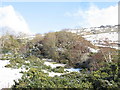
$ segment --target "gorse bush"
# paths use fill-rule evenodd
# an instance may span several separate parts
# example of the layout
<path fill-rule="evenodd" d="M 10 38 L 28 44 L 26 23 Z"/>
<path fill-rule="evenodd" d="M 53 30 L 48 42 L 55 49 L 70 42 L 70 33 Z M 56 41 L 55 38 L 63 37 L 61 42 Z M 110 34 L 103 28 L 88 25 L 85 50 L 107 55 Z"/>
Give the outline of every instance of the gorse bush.
<path fill-rule="evenodd" d="M 95 71 L 91 73 L 84 73 L 86 74 L 74 72 L 62 75 L 61 76 L 49 77 L 48 74 L 46 74 L 40 70 L 36 68 L 32 68 L 27 72 L 25 72 L 21 79 L 17 82 L 14 82 L 17 84 L 13 85 L 13 88 L 77 88 L 90 89 L 101 90 L 116 89 L 120 88 L 120 77 L 118 75 L 118 68 L 117 64 L 109 64 L 108 66 L 104 68 L 102 68 L 99 70 Z M 113 69 L 113 65 L 117 68 L 114 68 L 115 71 L 111 70 Z M 106 69 L 107 68 L 107 71 Z"/>

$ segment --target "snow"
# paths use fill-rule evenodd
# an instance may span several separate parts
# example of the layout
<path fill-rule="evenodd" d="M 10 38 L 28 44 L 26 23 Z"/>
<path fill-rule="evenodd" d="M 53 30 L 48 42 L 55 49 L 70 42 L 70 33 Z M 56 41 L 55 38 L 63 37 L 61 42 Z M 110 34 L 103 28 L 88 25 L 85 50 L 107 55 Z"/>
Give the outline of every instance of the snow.
<path fill-rule="evenodd" d="M 82 37 L 86 38 L 89 42 L 90 41 L 95 44 L 96 43 L 99 41 L 108 40 L 113 43 L 113 42 L 117 42 L 118 40 L 118 33 L 116 32 L 112 32 L 108 33 L 102 33 L 98 34 L 86 35 Z"/>
<path fill-rule="evenodd" d="M 69 71 L 65 73 L 61 73 L 49 72 L 46 70 L 41 70 L 45 73 L 48 73 L 50 77 L 59 76 L 63 75 L 67 73 L 74 72 L 78 72 L 82 69 L 78 68 L 71 68 L 67 69 L 64 69 L 64 71 Z"/>
<path fill-rule="evenodd" d="M 51 67 L 51 68 L 55 68 L 59 66 L 64 67 L 66 65 L 64 64 L 52 64 L 55 62 L 46 62 L 48 61 L 44 62 L 44 64 Z"/>
<path fill-rule="evenodd" d="M 89 47 L 88 48 L 91 52 L 96 53 L 100 50 L 98 49 L 96 49 Z"/>
<path fill-rule="evenodd" d="M 44 73 L 48 73 L 50 77 L 59 76 L 64 74 L 65 73 L 61 73 L 49 72 L 46 70 L 42 70 Z"/>
<path fill-rule="evenodd" d="M 63 75 L 63 73 L 61 73 L 49 72 L 49 76 L 51 77 Z"/>
<path fill-rule="evenodd" d="M 64 71 L 74 72 L 78 72 L 82 69 L 78 68 L 71 68 L 69 69 L 64 69 Z"/>
<path fill-rule="evenodd" d="M 96 44 L 96 46 L 103 47 L 107 47 L 116 49 L 120 50 L 120 47 L 116 46 L 110 46 L 100 45 Z"/>
<path fill-rule="evenodd" d="M 104 41 L 106 41 L 111 45 L 108 47 L 118 49 L 118 47 L 116 46 L 118 43 L 118 32 L 110 32 L 108 33 L 102 33 L 98 34 L 86 35 L 82 36 L 87 40 L 90 41 L 92 44 L 96 46 L 107 47 L 106 45 L 108 44 Z M 114 46 L 111 44 L 116 44 Z M 93 51 L 92 48 L 91 51 Z"/>
<path fill-rule="evenodd" d="M 52 59 L 48 59 L 44 58 L 41 60 L 46 61 L 50 61 L 48 62 L 54 61 Z"/>
<path fill-rule="evenodd" d="M 22 77 L 22 73 L 21 75 L 20 71 L 25 71 L 24 67 L 22 70 L 21 68 L 19 69 L 6 68 L 5 65 L 9 64 L 9 60 L 0 60 L 0 89 L 5 88 L 11 88 L 12 85 L 14 85 L 14 80 L 16 80 L 16 81 Z M 64 64 L 54 64 L 54 62 L 46 62 L 48 61 L 44 62 L 44 64 L 51 67 L 51 68 L 55 68 L 59 66 L 65 67 L 64 66 L 66 65 Z M 65 74 L 66 74 L 66 73 L 59 73 L 53 72 L 49 72 L 46 70 L 41 70 L 45 72 L 43 73 L 48 73 L 50 77 L 59 76 Z M 64 71 L 69 71 L 67 72 L 68 73 L 71 72 L 79 72 L 80 69 L 78 68 L 74 69 L 76 68 L 72 68 L 68 69 L 64 69 Z"/>
<path fill-rule="evenodd" d="M 50 77 L 59 76 L 67 73 L 74 72 L 78 72 L 82 69 L 78 68 L 72 68 L 68 69 L 64 69 L 64 71 L 69 71 L 65 73 L 61 73 L 49 72 L 46 70 L 41 70 L 45 73 L 48 73 Z M 52 67 L 50 68 L 55 68 L 59 66 L 63 67 L 67 64 L 52 64 L 55 62 L 48 62 L 47 63 L 47 59 L 43 59 L 46 60 L 44 63 L 46 65 Z"/>
<path fill-rule="evenodd" d="M 18 72 L 23 71 L 25 70 L 21 69 L 14 69 L 3 67 L 8 64 L 9 64 L 9 60 L 0 60 L 0 89 L 5 88 L 9 88 L 14 84 L 14 80 L 17 80 L 21 78 L 22 76 L 22 74 Z"/>

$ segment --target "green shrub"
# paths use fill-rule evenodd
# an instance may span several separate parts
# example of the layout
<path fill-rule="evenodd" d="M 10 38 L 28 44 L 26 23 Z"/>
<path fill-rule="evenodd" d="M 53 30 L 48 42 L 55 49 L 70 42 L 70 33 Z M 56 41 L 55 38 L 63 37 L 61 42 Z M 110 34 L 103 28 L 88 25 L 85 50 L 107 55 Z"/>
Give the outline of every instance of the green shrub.
<path fill-rule="evenodd" d="M 59 67 L 61 66 L 54 68 L 51 70 L 54 72 L 60 73 L 64 73 L 64 67 Z"/>

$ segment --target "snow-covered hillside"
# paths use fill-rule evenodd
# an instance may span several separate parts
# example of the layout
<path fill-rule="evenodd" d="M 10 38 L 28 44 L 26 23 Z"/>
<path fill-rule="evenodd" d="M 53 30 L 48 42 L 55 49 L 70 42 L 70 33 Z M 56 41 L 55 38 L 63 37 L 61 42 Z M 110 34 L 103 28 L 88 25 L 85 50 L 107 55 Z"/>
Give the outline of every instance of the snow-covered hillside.
<path fill-rule="evenodd" d="M 111 25 L 105 25 L 107 26 L 93 27 L 89 28 L 75 29 L 67 29 L 66 31 L 74 33 L 77 33 L 78 35 L 82 35 L 82 37 L 83 37 L 87 40 L 91 42 L 93 45 L 101 47 L 108 47 L 108 46 L 112 48 L 117 48 L 118 50 L 118 43 L 119 45 L 118 38 L 118 26 L 120 25 L 109 26 Z"/>
<path fill-rule="evenodd" d="M 110 32 L 108 33 L 102 33 L 98 34 L 86 35 L 82 37 L 86 38 L 89 42 L 90 41 L 94 44 L 105 44 L 104 40 L 105 41 L 108 41 L 110 43 L 118 43 L 118 33 L 116 32 Z"/>

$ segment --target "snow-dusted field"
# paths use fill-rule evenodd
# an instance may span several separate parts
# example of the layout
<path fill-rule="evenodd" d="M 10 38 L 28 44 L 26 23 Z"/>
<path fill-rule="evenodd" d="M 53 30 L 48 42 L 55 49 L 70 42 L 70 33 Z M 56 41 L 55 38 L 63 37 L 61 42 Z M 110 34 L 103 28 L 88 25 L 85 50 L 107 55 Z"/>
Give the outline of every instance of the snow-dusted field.
<path fill-rule="evenodd" d="M 86 40 L 90 41 L 94 44 L 99 42 L 97 41 L 100 41 L 107 40 L 111 42 L 111 43 L 119 41 L 118 40 L 118 33 L 116 32 L 113 32 L 109 33 L 102 33 L 98 34 L 86 35 L 82 37 L 86 38 Z"/>
<path fill-rule="evenodd" d="M 18 72 L 22 71 L 22 69 L 14 69 L 3 67 L 8 64 L 9 64 L 9 60 L 0 60 L 0 89 L 5 88 L 9 88 L 14 84 L 14 80 L 19 80 L 17 79 L 21 78 L 22 74 Z"/>
<path fill-rule="evenodd" d="M 83 36 L 86 40 L 90 41 L 93 45 L 103 47 L 107 47 L 109 46 L 105 46 L 108 44 L 104 42 L 107 41 L 108 42 L 110 46 L 109 47 L 111 48 L 120 49 L 120 47 L 117 46 L 118 42 L 119 44 L 118 39 L 118 32 L 111 32 L 107 33 L 103 33 L 97 34 L 87 35 Z"/>

